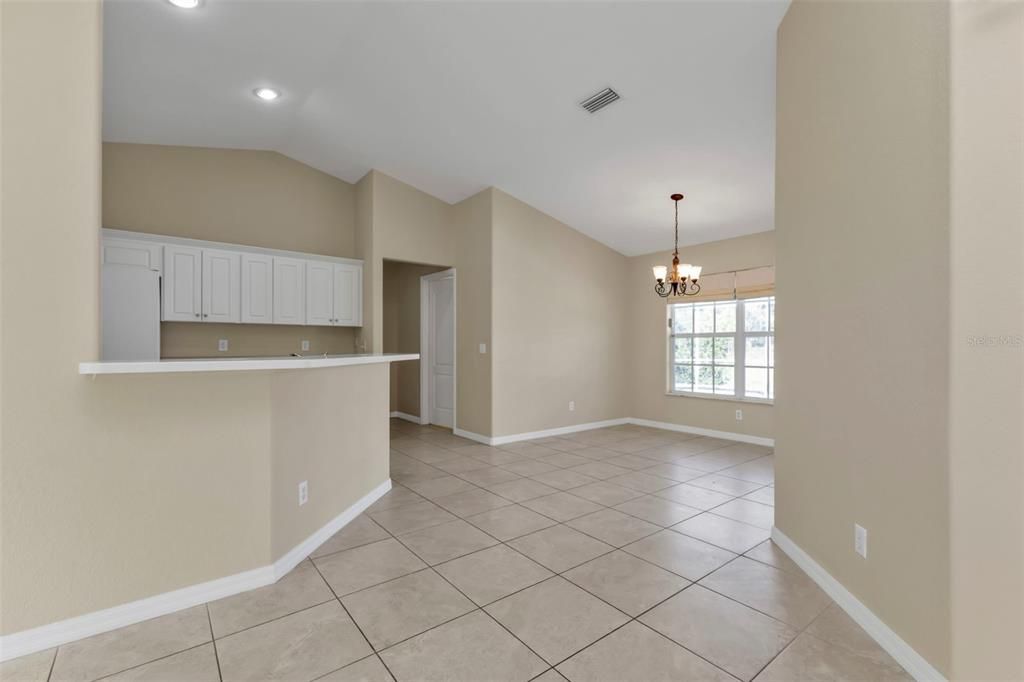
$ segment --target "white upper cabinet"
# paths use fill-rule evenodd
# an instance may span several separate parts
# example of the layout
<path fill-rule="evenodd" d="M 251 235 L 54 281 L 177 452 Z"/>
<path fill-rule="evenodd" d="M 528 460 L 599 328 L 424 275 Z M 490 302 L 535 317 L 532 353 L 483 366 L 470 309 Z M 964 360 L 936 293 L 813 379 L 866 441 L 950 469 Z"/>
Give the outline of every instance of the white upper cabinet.
<path fill-rule="evenodd" d="M 101 250 L 101 263 L 138 266 L 161 272 L 161 320 L 172 321 L 333 326 L 362 326 L 362 261 L 275 250 L 109 229 L 104 229 Z"/>
<path fill-rule="evenodd" d="M 202 254 L 203 275 L 202 280 L 202 320 L 209 322 L 236 323 L 241 321 L 241 253 L 208 249 L 203 249 Z"/>
<path fill-rule="evenodd" d="M 242 253 L 241 258 L 242 279 L 241 284 L 241 322 L 246 323 L 273 323 L 273 257 L 267 255 Z"/>
<path fill-rule="evenodd" d="M 101 264 L 135 265 L 160 272 L 163 264 L 163 245 L 158 243 L 116 238 L 103 238 Z"/>
<path fill-rule="evenodd" d="M 360 265 L 345 264 L 323 261 L 308 261 L 306 272 L 306 325 L 353 326 L 361 326 L 361 297 L 362 269 Z"/>
<path fill-rule="evenodd" d="M 175 245 L 165 245 L 164 254 L 162 298 L 163 310 L 162 319 L 168 321 L 202 321 L 202 249 Z"/>
<path fill-rule="evenodd" d="M 281 257 L 274 257 L 273 269 L 274 285 L 273 314 L 274 323 L 283 324 L 301 325 L 306 323 L 305 296 L 305 281 L 306 261 L 297 259 Z"/>
<path fill-rule="evenodd" d="M 334 324 L 345 326 L 362 326 L 362 269 L 361 265 L 339 264 L 333 264 L 333 281 L 334 289 L 333 298 Z"/>
<path fill-rule="evenodd" d="M 334 263 L 319 261 L 308 261 L 306 265 L 306 325 L 334 325 L 334 290 L 333 281 Z"/>

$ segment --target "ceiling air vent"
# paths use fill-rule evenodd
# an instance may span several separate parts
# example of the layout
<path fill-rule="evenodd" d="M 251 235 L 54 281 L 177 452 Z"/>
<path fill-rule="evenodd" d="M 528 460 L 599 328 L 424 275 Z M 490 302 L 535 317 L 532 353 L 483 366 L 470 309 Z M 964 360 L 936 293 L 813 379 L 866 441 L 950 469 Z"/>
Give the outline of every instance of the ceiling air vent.
<path fill-rule="evenodd" d="M 606 88 L 580 103 L 580 105 L 590 113 L 595 113 L 609 104 L 621 98 L 615 91 L 610 88 Z"/>

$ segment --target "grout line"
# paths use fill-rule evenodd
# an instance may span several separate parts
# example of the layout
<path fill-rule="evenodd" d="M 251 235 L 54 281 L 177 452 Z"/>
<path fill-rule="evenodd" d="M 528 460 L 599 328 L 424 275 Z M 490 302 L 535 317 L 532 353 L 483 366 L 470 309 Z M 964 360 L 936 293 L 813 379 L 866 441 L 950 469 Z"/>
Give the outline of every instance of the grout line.
<path fill-rule="evenodd" d="M 50 666 L 47 675 L 46 682 L 50 682 L 52 677 L 55 666 L 56 660 L 60 647 L 59 646 L 54 649 L 54 654 L 51 660 Z"/>
<path fill-rule="evenodd" d="M 214 642 L 221 640 L 225 640 L 239 634 L 282 619 L 310 609 L 322 606 L 334 600 L 333 598 L 299 608 L 295 610 L 243 628 L 210 640 Z M 258 590 L 263 588 L 254 588 Z"/>
<path fill-rule="evenodd" d="M 219 654 L 216 643 L 216 638 L 212 623 L 212 617 L 209 606 L 209 602 L 204 604 L 207 614 L 209 627 L 210 629 L 211 643 L 213 647 L 219 679 L 223 682 L 223 676 L 219 661 Z"/>
<path fill-rule="evenodd" d="M 132 666 L 105 674 L 99 678 L 95 678 L 95 681 L 98 682 L 123 673 L 140 668 L 147 665 L 176 656 L 176 655 L 197 649 L 208 644 L 213 644 L 212 633 L 211 634 L 211 640 L 157 657 Z"/>
<path fill-rule="evenodd" d="M 310 561 L 319 576 L 334 596 L 334 598 L 361 635 L 371 651 L 371 655 L 376 655 L 378 659 L 390 676 L 397 682 L 397 679 L 383 660 L 372 643 L 370 641 L 361 627 L 341 600 L 332 586 L 322 573 L 319 567 L 311 559 Z M 343 668 L 370 657 L 366 656 L 341 667 Z"/>
<path fill-rule="evenodd" d="M 393 681 L 397 682 L 386 665 L 384 665 L 375 652 L 372 652 L 339 668 L 334 669 L 320 675 L 312 679 L 310 682 L 316 682 L 323 679 L 328 676 L 345 669 L 372 658 L 378 658 Z"/>

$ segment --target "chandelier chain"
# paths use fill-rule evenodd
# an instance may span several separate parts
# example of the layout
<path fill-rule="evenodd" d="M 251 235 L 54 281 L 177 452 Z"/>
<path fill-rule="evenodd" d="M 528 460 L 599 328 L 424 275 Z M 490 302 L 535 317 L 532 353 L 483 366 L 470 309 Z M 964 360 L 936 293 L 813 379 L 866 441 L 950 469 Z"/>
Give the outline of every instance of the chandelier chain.
<path fill-rule="evenodd" d="M 675 225 L 674 248 L 674 255 L 677 256 L 678 254 L 678 207 L 679 201 L 678 198 L 675 202 Z"/>

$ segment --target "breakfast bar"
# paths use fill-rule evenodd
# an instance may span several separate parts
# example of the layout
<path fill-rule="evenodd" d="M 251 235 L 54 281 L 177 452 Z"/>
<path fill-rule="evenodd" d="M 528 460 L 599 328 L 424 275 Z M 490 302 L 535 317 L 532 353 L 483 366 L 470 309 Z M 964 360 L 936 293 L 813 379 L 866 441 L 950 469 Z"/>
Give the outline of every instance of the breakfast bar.
<path fill-rule="evenodd" d="M 81 362 L 78 373 L 86 375 L 113 374 L 139 374 L 277 370 L 308 369 L 386 363 L 419 359 L 419 354 L 353 354 L 265 357 L 164 359 L 151 361 L 111 361 Z"/>

